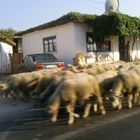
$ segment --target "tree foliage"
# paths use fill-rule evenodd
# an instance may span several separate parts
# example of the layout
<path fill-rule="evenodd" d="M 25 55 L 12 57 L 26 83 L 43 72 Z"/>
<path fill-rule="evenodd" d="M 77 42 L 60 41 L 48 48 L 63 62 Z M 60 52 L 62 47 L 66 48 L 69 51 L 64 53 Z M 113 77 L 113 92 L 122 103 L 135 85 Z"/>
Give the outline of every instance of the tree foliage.
<path fill-rule="evenodd" d="M 92 20 L 91 22 L 91 26 L 93 29 L 94 33 L 97 39 L 98 38 L 102 39 L 106 36 L 114 35 L 125 36 L 139 36 L 140 34 L 140 19 L 136 17 L 132 17 L 125 14 L 119 13 L 112 13 L 110 14 L 104 14 L 100 16 L 96 16 L 95 20 Z"/>
<path fill-rule="evenodd" d="M 7 28 L 5 29 L 0 29 L 0 34 L 1 34 L 10 39 L 13 40 L 13 37 L 16 32 L 17 31 L 11 28 Z"/>
<path fill-rule="evenodd" d="M 99 16 L 91 14 L 83 14 L 76 12 L 71 12 L 55 20 L 45 24 L 32 28 L 22 32 L 19 32 L 18 35 L 22 35 L 22 34 L 31 32 L 36 30 L 40 30 L 58 25 L 60 25 L 70 21 L 72 22 L 85 23 L 90 26 L 93 30 L 93 31 L 95 38 L 102 40 L 106 37 L 108 36 L 117 35 L 121 37 L 121 36 L 125 37 L 123 36 L 135 37 L 140 36 L 140 18 L 136 17 L 133 17 L 125 14 L 119 13 L 103 14 Z"/>
<path fill-rule="evenodd" d="M 62 22 L 62 23 L 66 21 L 70 21 L 83 22 L 90 24 L 90 22 L 94 20 L 96 16 L 97 15 L 83 14 L 76 12 L 69 12 L 69 13 L 55 20 L 48 23 L 46 24 L 52 24 L 50 25 L 54 24 L 58 24 Z"/>
<path fill-rule="evenodd" d="M 75 12 L 71 12 L 67 14 L 56 20 L 55 22 L 67 20 L 78 21 L 84 22 L 88 24 L 93 30 L 95 37 L 99 39 L 103 39 L 106 36 L 114 35 L 125 36 L 140 36 L 140 18 L 136 17 L 133 17 L 126 14 L 119 13 L 115 13 L 105 14 L 98 16 L 96 15 L 82 14 Z"/>

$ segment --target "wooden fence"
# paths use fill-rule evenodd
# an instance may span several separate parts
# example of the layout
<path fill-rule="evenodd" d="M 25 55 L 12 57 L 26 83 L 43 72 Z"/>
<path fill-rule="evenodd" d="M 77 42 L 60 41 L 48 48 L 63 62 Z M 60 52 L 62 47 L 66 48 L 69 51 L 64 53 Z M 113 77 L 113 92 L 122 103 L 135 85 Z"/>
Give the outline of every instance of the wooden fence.
<path fill-rule="evenodd" d="M 21 53 L 15 53 L 11 54 L 8 55 L 10 55 L 11 65 L 11 73 L 18 73 L 19 71 L 19 66 L 22 62 L 23 58 L 23 54 Z"/>

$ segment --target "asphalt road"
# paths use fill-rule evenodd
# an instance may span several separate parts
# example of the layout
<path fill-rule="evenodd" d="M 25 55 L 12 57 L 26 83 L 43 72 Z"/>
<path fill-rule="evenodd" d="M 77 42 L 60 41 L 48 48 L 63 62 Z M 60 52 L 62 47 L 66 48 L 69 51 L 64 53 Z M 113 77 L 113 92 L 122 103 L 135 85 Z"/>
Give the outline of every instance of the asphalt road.
<path fill-rule="evenodd" d="M 103 139 L 110 140 L 140 140 L 140 107 L 135 107 L 132 109 L 128 109 L 125 107 L 120 111 L 113 110 L 107 107 L 107 114 L 103 116 L 96 114 L 91 113 L 91 114 L 86 120 L 81 118 L 74 121 L 76 122 L 71 126 L 67 125 L 67 115 L 63 109 L 60 112 L 58 122 L 54 123 L 50 122 L 48 114 L 41 108 L 34 107 L 32 103 L 25 103 L 17 100 L 17 105 L 13 104 L 13 100 L 9 98 L 0 98 L 0 140 L 105 140 Z"/>

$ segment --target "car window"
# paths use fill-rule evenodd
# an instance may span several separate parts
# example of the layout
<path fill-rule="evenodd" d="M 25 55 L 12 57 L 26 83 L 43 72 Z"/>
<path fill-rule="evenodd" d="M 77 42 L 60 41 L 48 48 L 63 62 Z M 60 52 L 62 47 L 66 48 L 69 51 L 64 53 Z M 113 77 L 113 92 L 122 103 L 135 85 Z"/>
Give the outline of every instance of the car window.
<path fill-rule="evenodd" d="M 33 54 L 32 59 L 35 63 L 37 60 L 37 59 L 36 55 L 34 55 Z"/>
<path fill-rule="evenodd" d="M 27 55 L 24 59 L 24 62 L 26 62 L 28 58 L 28 57 Z"/>
<path fill-rule="evenodd" d="M 36 55 L 37 56 L 33 58 L 37 59 L 35 60 L 39 62 L 47 61 L 49 62 L 50 61 L 56 61 L 57 59 L 54 55 L 50 54 L 40 54 Z"/>
<path fill-rule="evenodd" d="M 28 63 L 33 62 L 32 57 L 30 56 L 26 56 L 24 60 L 24 63 Z"/>

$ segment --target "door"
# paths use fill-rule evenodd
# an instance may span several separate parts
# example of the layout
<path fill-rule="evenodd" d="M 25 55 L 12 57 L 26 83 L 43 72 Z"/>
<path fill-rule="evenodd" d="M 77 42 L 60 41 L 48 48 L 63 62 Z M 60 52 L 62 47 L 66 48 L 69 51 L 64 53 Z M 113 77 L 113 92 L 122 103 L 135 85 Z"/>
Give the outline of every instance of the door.
<path fill-rule="evenodd" d="M 125 38 L 123 37 L 119 37 L 119 48 L 120 60 L 125 61 L 125 57 L 126 59 L 125 54 Z"/>

